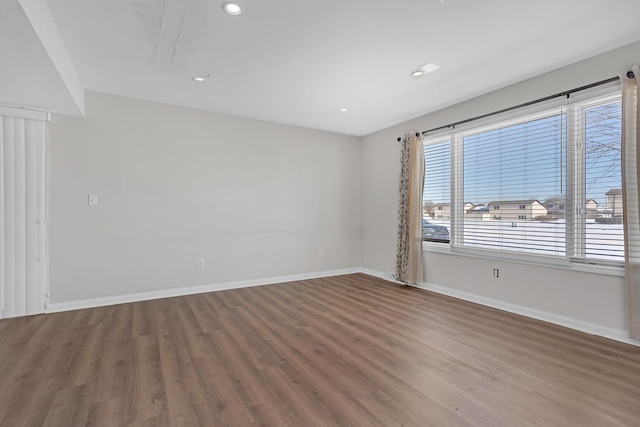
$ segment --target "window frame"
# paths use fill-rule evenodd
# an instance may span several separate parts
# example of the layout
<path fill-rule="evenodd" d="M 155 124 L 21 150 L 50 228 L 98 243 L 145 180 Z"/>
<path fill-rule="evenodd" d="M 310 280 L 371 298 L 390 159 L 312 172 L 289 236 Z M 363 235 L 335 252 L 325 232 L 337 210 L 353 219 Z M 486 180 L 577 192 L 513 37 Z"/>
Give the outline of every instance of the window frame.
<path fill-rule="evenodd" d="M 577 242 L 571 242 L 571 252 L 569 246 L 569 236 L 567 235 L 566 256 L 548 255 L 479 248 L 463 247 L 462 242 L 462 233 L 456 232 L 463 228 L 464 212 L 463 172 L 460 165 L 463 161 L 463 139 L 468 136 L 551 116 L 560 112 L 567 114 L 580 114 L 590 108 L 619 100 L 621 96 L 620 85 L 614 83 L 573 94 L 568 98 L 545 101 L 526 107 L 470 122 L 451 130 L 432 136 L 423 136 L 424 144 L 443 142 L 449 139 L 451 160 L 450 239 L 448 244 L 434 241 L 423 241 L 423 250 L 429 252 L 449 253 L 477 258 L 507 260 L 512 262 L 620 276 L 624 276 L 624 261 L 610 260 L 583 257 L 587 246 L 583 244 L 575 251 L 576 246 L 584 237 L 586 221 L 588 214 L 586 208 L 574 216 L 574 227 L 578 226 Z M 570 158 L 566 153 L 567 169 L 570 161 L 573 167 L 583 159 L 579 156 Z M 573 189 L 571 194 L 567 187 L 567 193 L 575 200 L 584 195 L 584 188 L 581 192 Z M 580 179 L 584 182 L 584 170 L 578 170 L 574 183 Z M 499 205 L 494 205 L 488 212 L 493 215 L 494 210 L 500 210 Z M 567 146 L 571 142 L 567 136 Z M 568 212 L 568 200 L 565 204 Z"/>

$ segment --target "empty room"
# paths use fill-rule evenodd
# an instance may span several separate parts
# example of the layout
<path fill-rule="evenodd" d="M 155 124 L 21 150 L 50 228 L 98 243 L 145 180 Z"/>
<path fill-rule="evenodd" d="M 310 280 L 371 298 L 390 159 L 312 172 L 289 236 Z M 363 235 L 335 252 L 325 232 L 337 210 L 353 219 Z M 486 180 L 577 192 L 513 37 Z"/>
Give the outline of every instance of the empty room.
<path fill-rule="evenodd" d="M 640 173 L 637 144 L 640 131 L 640 3 L 636 0 L 539 1 L 489 0 L 318 1 L 304 0 L 2 0 L 0 10 L 0 427 L 63 426 L 437 426 L 640 426 Z"/>

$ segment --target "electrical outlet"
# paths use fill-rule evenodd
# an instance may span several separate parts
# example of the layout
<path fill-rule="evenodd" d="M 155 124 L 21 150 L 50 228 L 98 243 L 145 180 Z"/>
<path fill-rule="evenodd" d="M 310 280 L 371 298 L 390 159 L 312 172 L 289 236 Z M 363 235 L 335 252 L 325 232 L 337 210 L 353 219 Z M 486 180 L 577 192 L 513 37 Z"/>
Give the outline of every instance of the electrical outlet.
<path fill-rule="evenodd" d="M 320 250 L 318 254 L 319 258 L 324 258 L 325 254 L 324 250 Z"/>
<path fill-rule="evenodd" d="M 204 269 L 205 267 L 205 260 L 203 259 L 199 259 L 198 262 L 198 268 L 200 269 Z"/>
<path fill-rule="evenodd" d="M 499 278 L 500 276 L 500 270 L 497 268 L 493 268 L 493 277 L 495 278 Z"/>

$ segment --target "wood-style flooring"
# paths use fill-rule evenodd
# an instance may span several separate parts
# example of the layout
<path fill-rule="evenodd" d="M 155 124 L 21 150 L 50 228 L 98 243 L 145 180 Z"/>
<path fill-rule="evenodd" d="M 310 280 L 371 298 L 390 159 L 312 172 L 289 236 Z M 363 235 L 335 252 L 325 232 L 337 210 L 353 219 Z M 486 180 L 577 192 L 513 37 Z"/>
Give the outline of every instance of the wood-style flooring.
<path fill-rule="evenodd" d="M 0 426 L 406 426 L 640 426 L 640 348 L 389 282 L 361 274 L 334 277 L 21 318 L 0 320 Z"/>

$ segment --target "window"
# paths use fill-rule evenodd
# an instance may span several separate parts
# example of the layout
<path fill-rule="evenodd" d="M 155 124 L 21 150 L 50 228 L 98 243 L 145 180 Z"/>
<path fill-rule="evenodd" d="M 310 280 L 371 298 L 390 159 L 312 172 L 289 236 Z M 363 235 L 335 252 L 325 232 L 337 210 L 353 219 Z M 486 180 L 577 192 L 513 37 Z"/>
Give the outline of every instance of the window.
<path fill-rule="evenodd" d="M 428 222 L 428 226 L 423 226 L 423 239 L 433 241 L 449 243 L 450 215 L 443 215 L 443 207 L 450 203 L 451 190 L 450 181 L 450 146 L 449 137 L 443 140 L 434 140 L 424 143 L 425 163 L 425 182 L 423 194 L 423 216 Z M 439 212 L 437 216 L 435 212 Z"/>
<path fill-rule="evenodd" d="M 502 121 L 467 127 L 432 140 L 425 138 L 425 162 L 426 167 L 424 199 L 426 207 L 438 192 L 440 202 L 450 202 L 450 243 L 453 249 L 476 251 L 506 251 L 516 254 L 556 257 L 579 262 L 620 264 L 624 259 L 621 188 L 621 103 L 619 93 L 587 99 L 582 93 L 581 100 L 569 104 L 526 113 Z M 464 205 L 474 205 L 473 209 L 465 212 Z M 496 213 L 489 216 L 488 209 Z"/>
<path fill-rule="evenodd" d="M 584 243 L 578 256 L 589 258 L 600 258 L 624 260 L 624 243 L 622 219 L 623 215 L 622 202 L 621 143 L 622 111 L 621 100 L 613 102 L 597 103 L 584 109 L 584 131 L 582 159 L 578 169 L 584 181 L 584 192 L 582 196 L 586 203 L 580 207 L 579 217 L 583 222 L 584 230 L 578 229 L 576 239 Z M 591 199 L 596 202 L 591 204 Z"/>

